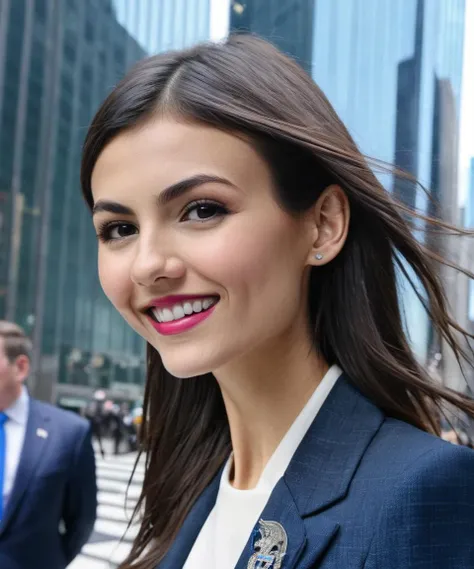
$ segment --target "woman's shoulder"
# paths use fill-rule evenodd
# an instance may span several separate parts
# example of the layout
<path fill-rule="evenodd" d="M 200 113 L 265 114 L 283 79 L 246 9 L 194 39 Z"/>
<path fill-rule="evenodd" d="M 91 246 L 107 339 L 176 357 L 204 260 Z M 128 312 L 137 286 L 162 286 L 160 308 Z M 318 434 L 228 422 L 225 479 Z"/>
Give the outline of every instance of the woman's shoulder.
<path fill-rule="evenodd" d="M 384 455 L 387 461 L 387 476 L 381 498 L 376 534 L 366 565 L 367 569 L 383 566 L 388 569 L 399 567 L 414 567 L 415 556 L 421 568 L 470 567 L 474 559 L 474 547 L 472 540 L 474 527 L 474 451 L 465 447 L 454 445 L 419 430 L 403 422 L 390 419 L 385 422 L 379 433 L 380 441 L 385 451 Z M 437 559 L 431 558 L 431 552 L 437 550 Z M 430 552 L 429 560 L 423 552 Z"/>
<path fill-rule="evenodd" d="M 421 488 L 425 485 L 435 492 L 438 487 L 446 490 L 449 485 L 458 488 L 470 485 L 474 493 L 474 450 L 447 442 L 436 436 L 425 432 L 405 422 L 391 418 L 386 418 L 367 451 L 364 462 L 373 471 L 374 465 L 394 484 L 393 489 L 398 488 L 403 491 L 404 486 Z"/>
<path fill-rule="evenodd" d="M 358 470 L 358 475 L 363 479 L 372 478 L 374 471 L 379 478 L 394 484 L 404 479 L 429 478 L 436 477 L 438 472 L 448 469 L 452 471 L 457 469 L 460 476 L 467 471 L 474 482 L 474 450 L 447 442 L 436 436 L 423 431 L 403 421 L 392 418 L 386 417 L 367 448 Z"/>

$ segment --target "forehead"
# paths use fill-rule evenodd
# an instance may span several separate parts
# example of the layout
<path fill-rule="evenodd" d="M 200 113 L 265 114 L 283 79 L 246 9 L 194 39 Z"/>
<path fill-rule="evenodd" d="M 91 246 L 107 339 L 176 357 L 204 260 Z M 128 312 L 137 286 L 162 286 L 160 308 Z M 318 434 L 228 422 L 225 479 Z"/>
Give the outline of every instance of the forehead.
<path fill-rule="evenodd" d="M 238 186 L 245 187 L 252 183 L 270 180 L 270 172 L 263 158 L 255 151 L 250 142 L 242 137 L 204 125 L 179 121 L 171 119 L 153 119 L 144 125 L 120 134 L 107 145 L 98 158 L 92 176 L 92 189 L 95 202 L 99 196 L 104 196 L 112 189 L 130 190 L 148 183 L 157 188 L 168 186 L 183 178 L 200 173 L 212 173 L 225 177 Z"/>
<path fill-rule="evenodd" d="M 5 339 L 4 337 L 0 335 L 0 357 L 4 357 L 6 356 L 5 351 Z"/>

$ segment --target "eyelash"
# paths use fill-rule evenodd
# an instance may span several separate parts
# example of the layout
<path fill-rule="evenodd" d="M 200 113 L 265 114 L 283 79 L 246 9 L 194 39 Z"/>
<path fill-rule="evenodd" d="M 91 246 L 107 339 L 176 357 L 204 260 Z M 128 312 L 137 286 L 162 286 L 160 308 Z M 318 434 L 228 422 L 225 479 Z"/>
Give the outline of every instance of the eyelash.
<path fill-rule="evenodd" d="M 217 217 L 223 216 L 228 214 L 229 210 L 224 206 L 220 203 L 216 201 L 207 199 L 200 199 L 191 202 L 186 206 L 181 217 L 181 220 L 192 211 L 199 207 L 206 206 L 214 206 L 218 210 L 221 212 L 208 219 L 214 219 Z M 206 219 L 199 221 L 199 223 L 205 223 Z"/>
<path fill-rule="evenodd" d="M 205 199 L 200 199 L 189 203 L 185 208 L 179 221 L 190 221 L 183 219 L 187 216 L 194 210 L 203 206 L 214 206 L 219 212 L 209 218 L 200 221 L 196 220 L 191 220 L 198 223 L 205 223 L 209 220 L 213 220 L 219 217 L 227 215 L 229 211 L 227 208 L 217 201 Z M 97 229 L 97 236 L 101 242 L 106 243 L 120 241 L 130 236 L 118 238 L 113 238 L 110 236 L 113 229 L 123 226 L 133 226 L 133 224 L 125 221 L 116 221 L 108 222 L 106 221 L 99 225 Z"/>
<path fill-rule="evenodd" d="M 111 233 L 115 228 L 123 226 L 127 226 L 128 227 L 134 225 L 125 221 L 123 222 L 115 221 L 113 222 L 105 222 L 101 223 L 97 229 L 97 236 L 100 241 L 104 243 L 121 241 L 127 237 L 115 238 L 111 237 Z"/>

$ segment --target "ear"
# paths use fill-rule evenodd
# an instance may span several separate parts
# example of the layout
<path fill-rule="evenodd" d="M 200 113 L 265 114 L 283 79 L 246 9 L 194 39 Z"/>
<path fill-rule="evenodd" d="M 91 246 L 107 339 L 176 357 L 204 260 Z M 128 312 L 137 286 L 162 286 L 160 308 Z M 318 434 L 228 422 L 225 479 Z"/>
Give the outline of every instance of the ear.
<path fill-rule="evenodd" d="M 323 265 L 329 262 L 337 256 L 344 246 L 348 232 L 350 216 L 350 208 L 347 196 L 340 186 L 336 185 L 331 185 L 326 188 L 309 213 L 312 233 L 312 247 L 308 259 L 308 264 L 315 266 Z"/>
<path fill-rule="evenodd" d="M 16 358 L 14 363 L 16 372 L 16 377 L 19 382 L 24 382 L 28 376 L 30 371 L 30 362 L 29 358 L 25 355 L 21 355 Z"/>

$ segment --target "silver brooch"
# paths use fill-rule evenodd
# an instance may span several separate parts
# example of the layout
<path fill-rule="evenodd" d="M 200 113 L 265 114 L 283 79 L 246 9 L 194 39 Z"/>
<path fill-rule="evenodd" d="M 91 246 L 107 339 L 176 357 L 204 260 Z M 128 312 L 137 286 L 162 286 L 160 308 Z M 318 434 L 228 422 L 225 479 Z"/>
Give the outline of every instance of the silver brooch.
<path fill-rule="evenodd" d="M 253 546 L 255 552 L 250 558 L 246 569 L 280 569 L 282 565 L 284 555 L 286 554 L 288 544 L 288 540 L 286 532 L 282 525 L 277 522 L 260 520 L 258 530 L 256 534 Z"/>

